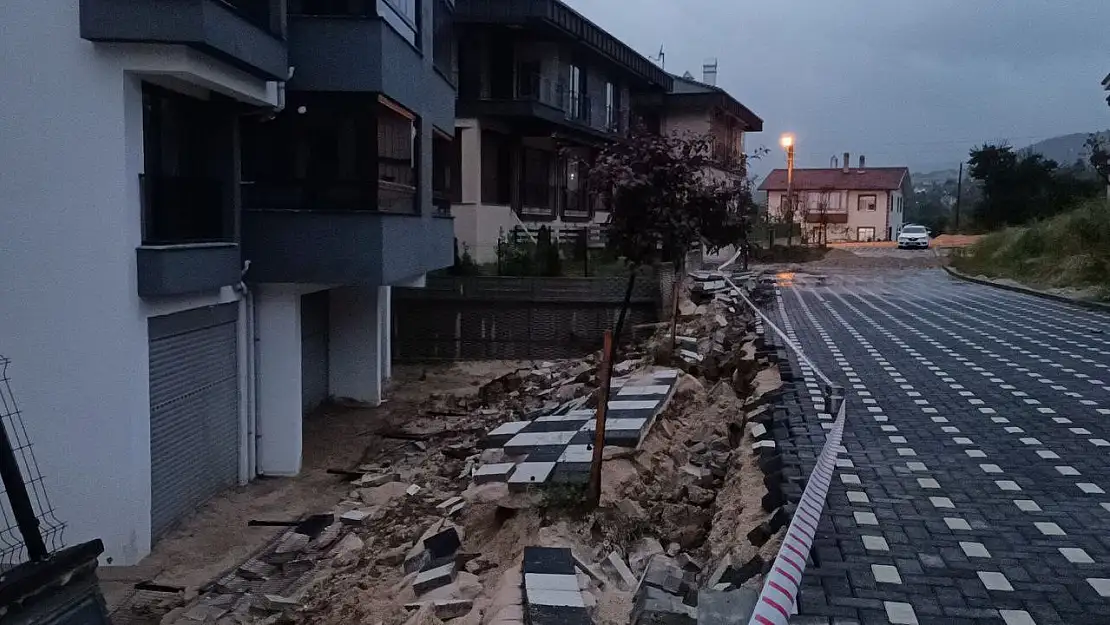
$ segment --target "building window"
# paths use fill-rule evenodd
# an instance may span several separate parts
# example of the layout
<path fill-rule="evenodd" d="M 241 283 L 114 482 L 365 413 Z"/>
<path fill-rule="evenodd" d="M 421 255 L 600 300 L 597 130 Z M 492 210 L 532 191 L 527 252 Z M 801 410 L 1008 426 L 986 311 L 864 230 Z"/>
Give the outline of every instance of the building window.
<path fill-rule="evenodd" d="M 418 120 L 413 114 L 395 103 L 382 97 L 379 106 L 378 129 L 378 202 L 380 210 L 391 212 L 418 212 L 417 193 L 419 178 L 419 151 L 420 137 Z"/>
<path fill-rule="evenodd" d="M 875 241 L 875 227 L 857 227 L 857 240 L 866 242 L 867 241 Z"/>
<path fill-rule="evenodd" d="M 484 204 L 507 206 L 512 203 L 511 186 L 513 152 L 506 136 L 492 131 L 482 130 L 482 145 L 481 168 L 482 200 Z"/>
<path fill-rule="evenodd" d="M 418 0 L 377 0 L 378 12 L 379 16 L 391 26 L 412 45 L 419 47 L 418 37 L 419 27 Z"/>
<path fill-rule="evenodd" d="M 234 238 L 231 190 L 233 144 L 230 124 L 226 137 L 217 130 L 219 107 L 217 103 L 202 101 L 149 85 L 143 84 L 143 101 L 144 172 L 140 178 L 142 205 L 142 244 L 153 245 L 229 241 Z"/>
<path fill-rule="evenodd" d="M 605 87 L 606 107 L 606 128 L 612 131 L 616 131 L 618 118 L 617 101 L 617 97 L 615 85 L 611 82 L 607 82 Z"/>
<path fill-rule="evenodd" d="M 456 53 L 457 47 L 454 26 L 454 0 L 436 0 L 434 7 L 433 24 L 433 62 L 436 69 L 453 84 L 457 84 L 457 58 Z"/>
<path fill-rule="evenodd" d="M 554 204 L 553 199 L 554 189 L 551 181 L 553 162 L 552 153 L 546 151 L 530 148 L 524 148 L 522 163 L 523 170 L 521 196 L 522 213 L 545 216 L 554 214 Z"/>
<path fill-rule="evenodd" d="M 877 195 L 862 195 L 858 197 L 858 210 L 863 211 L 875 211 L 877 208 Z"/>
<path fill-rule="evenodd" d="M 455 159 L 457 154 L 454 138 L 436 130 L 433 137 L 432 190 L 432 202 L 437 214 L 443 216 L 450 215 L 452 199 L 454 195 L 453 186 L 457 177 L 454 171 L 456 167 Z"/>
<path fill-rule="evenodd" d="M 245 208 L 289 210 L 373 211 L 417 212 L 418 152 L 417 118 L 394 103 L 361 96 L 317 98 L 301 96 L 290 102 L 286 111 L 270 122 L 244 121 L 242 127 L 242 201 Z"/>
<path fill-rule="evenodd" d="M 567 112 L 571 119 L 582 119 L 583 105 L 582 85 L 583 75 L 581 69 L 575 65 L 571 65 L 569 73 L 569 87 L 568 89 L 569 99 Z"/>

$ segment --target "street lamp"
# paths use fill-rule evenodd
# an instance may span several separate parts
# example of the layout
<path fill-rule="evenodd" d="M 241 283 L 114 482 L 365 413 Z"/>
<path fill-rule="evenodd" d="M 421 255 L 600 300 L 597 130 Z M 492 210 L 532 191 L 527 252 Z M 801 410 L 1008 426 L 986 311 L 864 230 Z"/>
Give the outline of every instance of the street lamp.
<path fill-rule="evenodd" d="M 788 222 L 788 226 L 792 232 L 794 216 L 794 202 L 793 187 L 795 152 L 795 137 L 790 134 L 783 134 L 780 140 L 780 143 L 787 153 L 787 191 L 786 200 L 788 204 L 783 216 Z"/>

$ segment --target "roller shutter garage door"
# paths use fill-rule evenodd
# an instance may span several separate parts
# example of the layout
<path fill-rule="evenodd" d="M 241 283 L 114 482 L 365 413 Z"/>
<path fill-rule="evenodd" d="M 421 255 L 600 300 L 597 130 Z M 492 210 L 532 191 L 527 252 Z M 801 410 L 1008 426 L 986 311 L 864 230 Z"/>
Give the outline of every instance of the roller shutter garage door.
<path fill-rule="evenodd" d="M 237 330 L 238 304 L 225 304 L 149 319 L 149 351 L 151 419 L 151 538 L 157 540 L 180 519 L 210 497 L 237 483 L 239 444 L 239 390 Z"/>
<path fill-rule="evenodd" d="M 329 297 L 327 290 L 301 296 L 302 362 L 302 406 L 305 411 L 313 410 L 325 401 L 329 394 Z"/>

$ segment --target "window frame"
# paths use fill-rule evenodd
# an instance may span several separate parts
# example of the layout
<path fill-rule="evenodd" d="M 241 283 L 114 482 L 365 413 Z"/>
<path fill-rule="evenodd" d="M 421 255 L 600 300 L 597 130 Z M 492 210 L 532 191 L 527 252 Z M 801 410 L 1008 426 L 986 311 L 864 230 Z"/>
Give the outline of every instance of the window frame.
<path fill-rule="evenodd" d="M 857 197 L 857 211 L 877 212 L 877 194 L 862 194 Z M 865 207 L 865 200 L 870 199 L 869 206 Z"/>

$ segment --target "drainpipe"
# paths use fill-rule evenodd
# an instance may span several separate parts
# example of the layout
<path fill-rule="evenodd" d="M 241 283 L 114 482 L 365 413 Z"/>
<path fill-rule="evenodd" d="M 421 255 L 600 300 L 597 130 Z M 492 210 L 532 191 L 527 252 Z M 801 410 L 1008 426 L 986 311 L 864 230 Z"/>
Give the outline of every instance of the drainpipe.
<path fill-rule="evenodd" d="M 257 314 L 253 293 L 244 280 L 251 264 L 251 260 L 245 260 L 241 275 L 241 281 L 234 287 L 241 296 L 240 312 L 243 323 L 242 342 L 244 353 L 244 365 L 246 370 L 245 399 L 245 411 L 246 415 L 244 431 L 245 449 L 245 470 L 240 481 L 244 483 L 252 480 L 258 475 L 257 466 L 257 450 L 256 437 L 258 418 L 258 385 Z"/>

